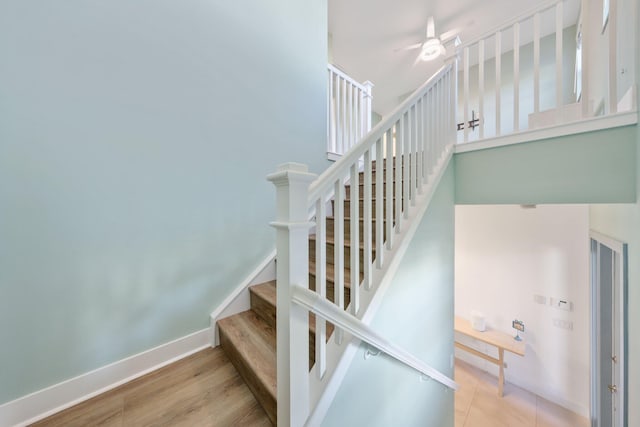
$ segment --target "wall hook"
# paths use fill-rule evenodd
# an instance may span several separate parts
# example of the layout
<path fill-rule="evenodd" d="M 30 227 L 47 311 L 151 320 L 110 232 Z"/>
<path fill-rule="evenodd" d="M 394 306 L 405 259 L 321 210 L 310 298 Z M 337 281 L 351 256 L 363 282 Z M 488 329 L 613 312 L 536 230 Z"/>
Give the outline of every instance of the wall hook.
<path fill-rule="evenodd" d="M 381 352 L 381 351 L 369 345 L 368 344 L 366 350 L 364 353 L 364 359 L 366 360 L 370 357 L 374 357 L 379 355 Z"/>

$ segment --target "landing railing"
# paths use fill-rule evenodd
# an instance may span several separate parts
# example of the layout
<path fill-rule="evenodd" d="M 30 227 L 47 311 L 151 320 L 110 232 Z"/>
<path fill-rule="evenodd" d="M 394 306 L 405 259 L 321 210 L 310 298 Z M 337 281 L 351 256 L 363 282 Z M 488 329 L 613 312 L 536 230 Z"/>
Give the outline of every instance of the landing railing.
<path fill-rule="evenodd" d="M 345 153 L 364 137 L 371 129 L 372 103 L 372 92 L 373 84 L 369 81 L 360 83 L 329 63 L 328 70 L 327 113 L 328 117 L 327 124 L 327 153 L 333 161 Z"/>
<path fill-rule="evenodd" d="M 269 178 L 277 187 L 277 221 L 272 224 L 277 229 L 277 343 L 278 425 L 303 426 L 321 400 L 354 336 L 340 328 L 339 319 L 331 319 L 336 329 L 327 342 L 327 317 L 315 316 L 315 364 L 309 372 L 309 314 L 306 308 L 292 300 L 297 286 L 313 290 L 318 297 L 362 320 L 375 297 L 386 274 L 406 249 L 405 239 L 415 230 L 439 179 L 451 156 L 455 135 L 456 67 L 450 63 L 441 69 L 317 179 L 301 164 L 284 164 Z M 333 295 L 327 295 L 327 281 L 334 285 Z M 349 288 L 349 305 L 345 299 L 345 287 Z M 310 249 L 316 254 L 309 259 Z M 316 280 L 309 283 L 311 273 Z"/>
<path fill-rule="evenodd" d="M 633 36 L 620 33 L 616 0 L 609 0 L 608 18 L 604 22 L 596 18 L 602 14 L 590 0 L 551 0 L 460 46 L 461 88 L 458 101 L 458 142 L 470 142 L 584 120 L 596 115 L 613 115 L 622 110 L 635 110 L 635 85 L 625 82 L 625 87 L 621 87 L 620 78 L 625 69 L 618 70 L 618 38 Z M 634 65 L 635 60 L 631 57 L 626 63 Z M 628 48 L 625 54 L 634 55 Z M 599 68 L 596 77 L 593 67 Z M 626 27 L 636 25 L 631 22 Z"/>

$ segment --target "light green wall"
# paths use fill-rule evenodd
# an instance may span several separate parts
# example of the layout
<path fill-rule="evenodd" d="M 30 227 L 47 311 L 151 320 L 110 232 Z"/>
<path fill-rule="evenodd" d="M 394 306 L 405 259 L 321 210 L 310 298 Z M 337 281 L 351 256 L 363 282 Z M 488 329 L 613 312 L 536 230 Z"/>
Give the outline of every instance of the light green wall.
<path fill-rule="evenodd" d="M 635 201 L 636 195 L 636 131 L 635 126 L 622 127 L 476 151 L 456 154 L 456 204 L 599 203 L 614 203 Z"/>
<path fill-rule="evenodd" d="M 447 170 L 385 296 L 384 300 L 372 323 L 372 327 L 381 334 L 447 375 L 452 376 L 453 370 L 450 364 L 453 347 L 454 202 L 453 162 Z M 324 426 L 421 426 L 453 427 L 454 418 L 453 392 L 447 392 L 443 386 L 434 381 L 422 382 L 415 371 L 385 355 L 364 359 L 365 348 L 361 345 L 342 384 L 323 422 Z"/>
<path fill-rule="evenodd" d="M 325 150 L 326 114 L 327 2 L 238 0 L 232 2 L 148 0 L 67 0 L 63 2 L 7 0 L 0 2 L 0 326 L 0 404 L 206 327 L 210 311 L 274 248 L 274 233 L 267 223 L 274 218 L 274 190 L 264 177 L 284 161 L 307 162 L 313 172 L 321 172 L 327 165 Z"/>

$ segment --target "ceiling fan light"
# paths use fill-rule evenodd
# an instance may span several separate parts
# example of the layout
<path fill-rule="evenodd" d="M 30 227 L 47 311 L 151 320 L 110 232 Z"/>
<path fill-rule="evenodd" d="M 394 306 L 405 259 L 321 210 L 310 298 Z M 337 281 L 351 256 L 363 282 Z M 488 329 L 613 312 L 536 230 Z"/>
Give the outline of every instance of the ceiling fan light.
<path fill-rule="evenodd" d="M 423 61 L 430 61 L 436 58 L 445 53 L 445 50 L 439 39 L 432 38 L 428 40 L 424 43 L 422 47 L 421 56 L 420 56 Z"/>

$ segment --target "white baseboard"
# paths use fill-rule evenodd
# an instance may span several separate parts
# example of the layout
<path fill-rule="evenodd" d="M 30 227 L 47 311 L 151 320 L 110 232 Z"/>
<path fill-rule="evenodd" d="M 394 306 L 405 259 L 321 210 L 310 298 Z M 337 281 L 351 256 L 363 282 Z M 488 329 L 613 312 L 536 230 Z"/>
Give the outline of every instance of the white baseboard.
<path fill-rule="evenodd" d="M 241 282 L 232 291 L 210 315 L 210 323 L 212 331 L 214 331 L 213 342 L 214 347 L 220 344 L 217 326 L 217 320 L 245 311 L 250 309 L 250 298 L 248 288 L 253 285 L 277 279 L 276 278 L 276 269 L 275 265 L 276 251 L 275 248 L 264 260 L 260 262 L 256 268 Z"/>
<path fill-rule="evenodd" d="M 162 345 L 129 357 L 9 402 L 0 405 L 0 426 L 12 426 L 19 427 L 28 425 L 116 387 L 211 346 L 212 340 L 211 328 L 206 328 Z"/>

